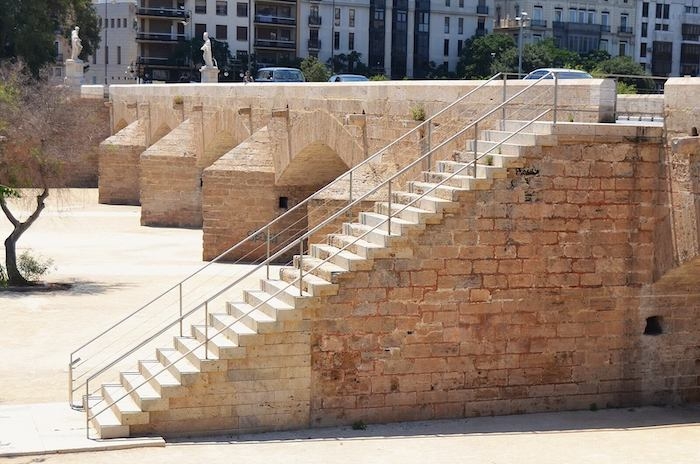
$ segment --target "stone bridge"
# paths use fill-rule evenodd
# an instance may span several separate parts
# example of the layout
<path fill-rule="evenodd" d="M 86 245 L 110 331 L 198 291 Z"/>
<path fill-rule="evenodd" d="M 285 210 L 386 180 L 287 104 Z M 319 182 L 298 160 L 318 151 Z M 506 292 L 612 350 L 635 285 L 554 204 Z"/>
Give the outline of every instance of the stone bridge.
<path fill-rule="evenodd" d="M 102 143 L 99 164 L 100 202 L 114 204 L 141 204 L 141 224 L 159 226 L 204 227 L 204 258 L 214 257 L 384 146 L 420 123 L 412 118 L 412 108 L 422 107 L 429 117 L 480 85 L 482 81 L 401 81 L 358 84 L 319 83 L 291 84 L 238 84 L 111 86 L 110 91 L 110 121 L 112 136 Z M 564 82 L 558 97 L 561 114 L 570 120 L 598 122 L 611 119 L 614 111 L 615 89 L 611 80 L 593 80 L 583 83 Z M 510 96 L 523 88 L 524 82 L 508 81 L 507 88 L 500 82 L 491 82 L 469 106 L 470 115 L 477 114 L 502 102 L 504 93 Z M 401 155 L 389 162 L 399 166 Z M 242 209 L 239 205 L 255 206 Z"/>

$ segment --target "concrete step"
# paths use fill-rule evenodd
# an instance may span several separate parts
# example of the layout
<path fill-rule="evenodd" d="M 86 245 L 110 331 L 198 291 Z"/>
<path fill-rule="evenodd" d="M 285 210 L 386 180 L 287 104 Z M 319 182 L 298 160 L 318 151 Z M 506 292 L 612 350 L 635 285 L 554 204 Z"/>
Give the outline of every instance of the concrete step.
<path fill-rule="evenodd" d="M 272 295 L 297 309 L 301 309 L 315 302 L 314 297 L 311 293 L 305 291 L 300 293 L 298 288 L 293 286 L 289 286 L 289 282 L 279 279 L 261 279 L 260 284 L 261 290 L 266 292 Z"/>
<path fill-rule="evenodd" d="M 223 329 L 223 333 L 240 347 L 245 347 L 251 343 L 259 332 L 267 332 L 271 331 L 276 320 L 263 312 L 243 302 L 230 302 L 227 306 L 227 313 L 217 313 L 210 316 L 212 324 L 217 330 Z"/>
<path fill-rule="evenodd" d="M 342 232 L 346 235 L 354 236 L 386 248 L 401 238 L 401 236 L 398 231 L 392 230 L 390 234 L 386 231 L 379 228 L 359 223 L 344 223 Z"/>
<path fill-rule="evenodd" d="M 506 143 L 527 146 L 533 146 L 537 144 L 537 135 L 533 133 L 512 131 L 490 130 L 484 130 L 479 132 L 479 140 L 495 142 L 501 142 L 507 139 Z"/>
<path fill-rule="evenodd" d="M 375 211 L 383 215 L 387 215 L 390 209 L 393 217 L 397 217 L 418 224 L 439 224 L 442 219 L 442 214 L 396 202 L 389 203 L 387 202 L 375 202 Z"/>
<path fill-rule="evenodd" d="M 184 386 L 192 385 L 197 379 L 201 371 L 193 364 L 179 351 L 173 348 L 158 348 L 156 351 L 157 359 L 160 363 L 167 367 L 167 370 Z"/>
<path fill-rule="evenodd" d="M 486 190 L 491 188 L 493 180 L 484 178 L 480 179 L 469 176 L 450 173 L 432 171 L 430 172 L 424 172 L 424 179 L 426 182 L 445 185 L 467 190 Z"/>
<path fill-rule="evenodd" d="M 391 217 L 390 222 L 388 216 L 377 212 L 361 212 L 359 216 L 360 223 L 377 228 L 383 231 L 388 232 L 390 229 L 392 233 L 396 232 L 400 235 L 404 236 L 412 232 L 418 232 L 425 229 L 425 224 L 411 221 L 398 217 Z"/>
<path fill-rule="evenodd" d="M 492 167 L 494 169 L 500 169 L 518 167 L 523 167 L 523 159 L 518 155 L 495 154 L 491 153 L 488 154 L 478 153 L 478 161 L 480 165 L 484 165 Z M 473 153 L 463 152 L 458 155 L 457 162 L 469 162 L 473 160 Z"/>
<path fill-rule="evenodd" d="M 355 254 L 369 260 L 382 257 L 388 256 L 386 248 L 380 245 L 346 234 L 328 234 L 327 239 L 329 245 L 347 250 L 354 254 Z"/>
<path fill-rule="evenodd" d="M 334 263 L 308 255 L 298 256 L 300 255 L 295 255 L 293 261 L 293 266 L 298 269 L 301 268 L 304 275 L 309 274 L 316 276 L 330 283 L 337 283 L 337 277 L 348 270 Z"/>
<path fill-rule="evenodd" d="M 205 346 L 199 341 L 192 337 L 179 337 L 174 337 L 175 343 L 175 347 L 180 353 L 185 354 L 187 359 L 201 372 L 213 372 L 226 370 L 227 366 L 226 360 L 220 359 L 216 353 L 212 351 L 212 343 L 209 344 L 209 348 L 205 355 Z"/>
<path fill-rule="evenodd" d="M 122 425 L 130 425 L 147 424 L 149 421 L 149 413 L 142 411 L 140 407 L 127 391 L 122 384 L 103 384 L 101 388 L 101 395 L 105 402 L 109 404 L 117 419 Z"/>
<path fill-rule="evenodd" d="M 90 424 L 95 430 L 100 439 L 125 438 L 129 437 L 130 429 L 128 425 L 121 424 L 117 417 L 104 399 L 98 396 L 91 396 L 88 400 L 88 407 L 91 415 L 98 414 L 90 420 Z"/>
<path fill-rule="evenodd" d="M 149 384 L 155 391 L 159 395 L 164 398 L 183 395 L 187 390 L 168 369 L 165 369 L 165 365 L 156 360 L 141 360 L 139 363 L 139 372 L 144 378 L 149 379 Z"/>
<path fill-rule="evenodd" d="M 469 163 L 454 161 L 439 161 L 436 166 L 436 172 L 454 173 L 470 176 L 473 171 L 473 163 Z M 484 164 L 487 160 L 483 158 L 477 161 L 477 178 L 486 179 L 506 178 L 507 172 L 505 169 L 491 165 Z"/>
<path fill-rule="evenodd" d="M 364 270 L 370 270 L 373 266 L 373 261 L 362 257 L 349 251 L 327 244 L 310 244 L 310 252 L 313 257 L 323 260 L 326 260 L 340 267 L 349 271 Z"/>
<path fill-rule="evenodd" d="M 276 320 L 289 320 L 299 316 L 294 314 L 295 308 L 281 299 L 274 297 L 268 293 L 261 290 L 244 290 L 244 302 L 252 306 L 266 314 L 270 317 Z"/>
<path fill-rule="evenodd" d="M 552 122 L 544 121 L 537 121 L 528 125 L 523 131 L 536 134 L 554 134 Z M 497 127 L 504 131 L 514 132 L 522 129 L 530 121 L 508 120 L 499 120 Z"/>
<path fill-rule="evenodd" d="M 163 398 L 146 380 L 142 374 L 135 372 L 122 372 L 120 375 L 120 380 L 125 389 L 129 390 L 131 397 L 141 411 L 146 411 L 165 410 L 168 406 L 168 400 Z"/>
<path fill-rule="evenodd" d="M 301 287 L 302 291 L 317 296 L 332 295 L 336 295 L 339 287 L 338 284 L 330 282 L 313 274 L 302 272 Z M 297 291 L 299 291 L 299 282 L 300 272 L 298 268 L 294 267 L 284 267 L 280 269 L 280 278 L 292 286 Z"/>
<path fill-rule="evenodd" d="M 497 142 L 493 142 L 482 140 L 476 140 L 476 149 L 477 153 L 498 154 L 514 155 L 517 156 L 521 155 L 524 147 L 521 145 L 509 143 L 504 143 L 500 144 Z M 467 141 L 466 152 L 474 153 L 474 140 Z"/>
<path fill-rule="evenodd" d="M 209 337 L 207 349 L 214 354 L 220 359 L 226 359 L 239 358 L 245 356 L 245 351 L 232 340 L 223 333 L 216 333 L 219 331 L 210 325 L 192 325 L 191 330 L 192 336 L 199 342 L 203 342 Z"/>
<path fill-rule="evenodd" d="M 408 192 L 394 192 L 392 194 L 396 202 L 418 208 L 438 214 L 440 214 L 440 220 L 441 220 L 443 212 L 453 212 L 459 210 L 459 204 L 455 201 L 447 199 L 434 195 L 423 195 L 418 193 Z"/>
<path fill-rule="evenodd" d="M 409 184 L 410 193 L 421 195 L 424 194 L 444 199 L 453 202 L 457 202 L 460 192 L 466 191 L 465 189 L 452 186 L 444 185 L 437 186 L 433 183 L 416 181 L 411 181 Z"/>

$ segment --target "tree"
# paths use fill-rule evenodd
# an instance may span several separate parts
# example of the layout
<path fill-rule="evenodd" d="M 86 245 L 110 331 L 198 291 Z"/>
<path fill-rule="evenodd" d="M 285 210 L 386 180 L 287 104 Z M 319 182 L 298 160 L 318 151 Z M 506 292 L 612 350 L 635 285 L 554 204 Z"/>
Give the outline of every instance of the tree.
<path fill-rule="evenodd" d="M 0 138 L 4 140 L 0 144 L 0 208 L 14 229 L 4 241 L 7 278 L 10 285 L 31 285 L 18 270 L 16 248 L 17 242 L 38 218 L 43 210 L 51 188 L 60 185 L 63 168 L 75 154 L 76 150 L 90 144 L 90 137 L 95 135 L 95 128 L 104 123 L 98 116 L 99 107 L 93 102 L 91 107 L 70 93 L 66 87 L 49 85 L 47 78 L 35 79 L 27 66 L 20 62 L 11 63 L 7 62 L 0 64 Z M 23 222 L 12 210 L 7 200 L 25 195 L 25 188 L 34 188 L 36 204 Z"/>
<path fill-rule="evenodd" d="M 0 0 L 0 60 L 21 58 L 36 78 L 42 67 L 56 59 L 54 43 L 57 34 L 63 35 L 67 40 L 70 36 L 70 32 L 75 25 L 79 25 L 83 49 L 79 58 L 86 60 L 88 56 L 93 55 L 100 41 L 97 17 L 91 0 Z"/>
<path fill-rule="evenodd" d="M 525 45 L 523 48 L 523 71 L 527 73 L 539 68 L 548 68 L 552 67 L 565 68 L 574 68 L 579 67 L 580 57 L 577 53 L 557 47 L 553 38 L 547 38 L 535 43 Z"/>
<path fill-rule="evenodd" d="M 611 76 L 644 76 L 648 75 L 642 65 L 634 61 L 631 57 L 625 56 L 617 56 L 601 62 L 596 65 L 592 72 L 596 76 L 602 77 Z M 653 80 L 649 78 L 618 77 L 618 82 L 625 84 L 624 88 L 637 91 L 651 91 L 655 88 Z"/>
<path fill-rule="evenodd" d="M 506 63 L 502 60 L 507 56 L 517 56 L 516 45 L 512 37 L 504 34 L 491 34 L 478 37 L 473 37 L 467 40 L 461 52 L 457 66 L 457 74 L 467 79 L 478 79 L 489 77 L 497 72 L 502 72 L 513 71 L 508 69 L 494 69 L 497 67 L 502 67 Z"/>
<path fill-rule="evenodd" d="M 305 78 L 309 82 L 324 82 L 328 80 L 330 76 L 330 73 L 326 65 L 322 63 L 315 57 L 308 57 L 301 62 L 300 66 Z"/>

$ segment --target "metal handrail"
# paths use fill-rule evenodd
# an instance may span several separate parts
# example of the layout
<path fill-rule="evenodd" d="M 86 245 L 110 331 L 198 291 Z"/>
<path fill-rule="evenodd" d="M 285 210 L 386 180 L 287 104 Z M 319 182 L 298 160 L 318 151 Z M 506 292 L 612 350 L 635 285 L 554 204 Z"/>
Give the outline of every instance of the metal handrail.
<path fill-rule="evenodd" d="M 454 107 L 499 78 L 506 78 L 501 72 L 492 77 L 453 102 L 423 122 L 355 166 L 312 195 L 307 198 L 253 233 L 252 236 L 269 231 L 271 227 L 281 222 L 308 205 L 308 203 L 329 191 L 348 176 L 351 181 L 354 173 L 380 158 L 386 152 L 425 127 Z M 75 408 L 80 406 L 73 403 L 73 393 L 79 389 L 73 387 L 74 375 L 73 371 L 77 364 L 82 360 L 78 353 L 124 323 L 179 287 L 181 289 L 182 285 L 212 265 L 221 261 L 223 257 L 236 250 L 248 242 L 248 239 L 244 239 L 223 252 L 193 273 L 186 277 L 145 304 L 109 327 L 76 349 L 70 354 L 69 367 L 69 401 Z"/>
<path fill-rule="evenodd" d="M 490 115 L 502 109 L 501 107 L 515 99 L 540 81 L 538 80 L 463 128 L 450 137 L 404 167 L 389 178 L 329 217 L 307 232 L 295 242 L 289 244 L 283 249 L 277 252 L 280 256 L 296 246 L 297 242 L 302 242 L 327 225 L 345 214 L 367 198 L 376 193 L 387 185 L 391 188 L 391 182 L 431 157 L 433 153 L 450 144 Z M 473 164 L 474 168 L 474 175 L 476 179 L 476 169 L 478 160 L 488 155 L 536 121 L 549 113 L 553 109 L 546 110 L 494 145 L 469 162 L 465 162 L 463 167 L 452 173 L 394 213 L 390 207 L 386 219 L 369 229 L 310 269 L 305 272 L 310 274 L 316 269 L 388 221 L 388 235 L 392 235 L 390 230 L 391 218 L 428 195 L 466 170 Z M 195 350 L 205 347 L 205 357 L 207 357 L 209 340 L 218 336 L 251 313 L 289 289 L 299 283 L 299 289 L 303 288 L 302 284 L 303 274 L 288 284 L 256 305 L 229 324 L 215 332 L 211 337 L 207 333 L 204 340 L 166 365 L 157 372 L 146 378 L 138 385 L 128 390 L 112 402 L 93 414 L 86 408 L 86 428 L 89 439 L 89 422 L 119 401 L 125 398 L 176 363 L 184 359 Z M 190 313 L 195 311 L 222 294 L 230 287 L 240 282 L 243 278 L 233 283 L 192 310 Z M 266 264 L 262 263 L 248 273 L 250 276 Z M 89 378 L 86 384 L 86 396 L 89 395 Z M 210 324 L 207 317 L 204 324 Z M 554 103 L 556 105 L 556 89 Z"/>
<path fill-rule="evenodd" d="M 86 398 L 89 397 L 89 382 L 105 371 L 113 366 L 120 361 L 148 343 L 158 336 L 162 334 L 177 323 L 182 323 L 182 320 L 195 312 L 204 305 L 206 307 L 209 302 L 221 295 L 232 287 L 239 283 L 244 279 L 252 275 L 264 266 L 269 266 L 270 262 L 282 256 L 301 242 L 303 247 L 303 241 L 311 236 L 335 220 L 348 212 L 353 207 L 380 190 L 388 184 L 391 188 L 391 182 L 428 158 L 435 152 L 447 144 L 452 143 L 455 139 L 463 134 L 468 130 L 477 127 L 478 123 L 497 111 L 502 109 L 513 100 L 538 83 L 540 81 L 533 81 L 533 83 L 511 97 L 459 131 L 451 137 L 431 149 L 396 173 L 391 177 L 352 201 L 346 206 L 317 225 L 272 255 L 268 255 L 267 259 L 262 263 L 258 264 L 254 269 L 250 270 L 243 276 L 237 279 L 215 294 L 183 314 L 181 309 L 180 318 L 174 321 L 134 347 L 94 373 L 85 381 L 86 389 Z M 182 283 L 213 263 L 213 261 L 194 273 L 190 276 L 141 308 L 93 339 L 71 354 L 71 365 L 77 361 L 73 361 L 73 355 L 78 351 L 99 338 L 139 311 L 143 309 L 162 296 L 168 293 L 179 286 L 181 288 Z M 413 131 L 409 131 L 409 133 L 404 135 L 381 150 L 364 162 L 359 164 L 356 168 L 369 162 L 377 156 L 379 156 L 390 147 L 407 137 Z M 471 92 L 450 105 L 422 124 L 413 130 L 419 130 L 424 124 L 429 123 L 437 116 L 443 113 L 456 104 L 475 91 L 476 89 Z M 218 256 L 215 260 L 219 260 L 223 256 L 241 244 L 241 242 Z M 269 235 L 269 228 L 275 221 L 274 221 L 260 229 L 257 234 L 267 230 Z M 328 185 L 333 184 L 348 173 L 346 173 Z M 307 199 L 315 198 L 319 194 L 318 192 Z M 207 343 L 210 338 L 207 334 L 206 339 L 202 344 Z M 71 383 L 71 400 L 74 391 Z M 300 279 L 303 278 L 303 270 L 300 274 Z M 495 76 L 487 82 L 487 83 L 494 79 L 499 76 Z M 213 336 L 215 336 L 225 329 L 223 329 Z M 555 92 L 555 105 L 556 103 L 556 90 Z M 300 290 L 302 289 L 301 283 L 299 284 Z M 302 249 L 300 255 L 303 255 L 303 248 Z M 208 324 L 208 320 L 205 320 L 205 324 Z M 391 212 L 390 210 L 389 221 L 391 217 Z M 99 412 L 91 417 L 94 418 Z M 483 87 L 486 83 L 478 87 Z M 288 284 L 287 288 L 293 284 Z M 352 175 L 352 169 L 349 174 Z"/>

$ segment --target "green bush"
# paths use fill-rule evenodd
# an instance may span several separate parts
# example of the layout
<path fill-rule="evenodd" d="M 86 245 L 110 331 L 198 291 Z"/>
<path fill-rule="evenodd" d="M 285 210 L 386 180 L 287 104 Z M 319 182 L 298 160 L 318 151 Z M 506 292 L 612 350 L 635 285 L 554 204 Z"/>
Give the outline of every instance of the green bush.
<path fill-rule="evenodd" d="M 426 117 L 426 115 L 425 108 L 421 105 L 417 105 L 410 108 L 411 116 L 414 121 L 425 121 Z"/>
<path fill-rule="evenodd" d="M 49 258 L 44 258 L 40 256 L 36 257 L 31 255 L 26 249 L 18 258 L 17 263 L 18 270 L 28 281 L 35 281 L 41 278 L 50 270 L 53 265 L 53 260 Z"/>

